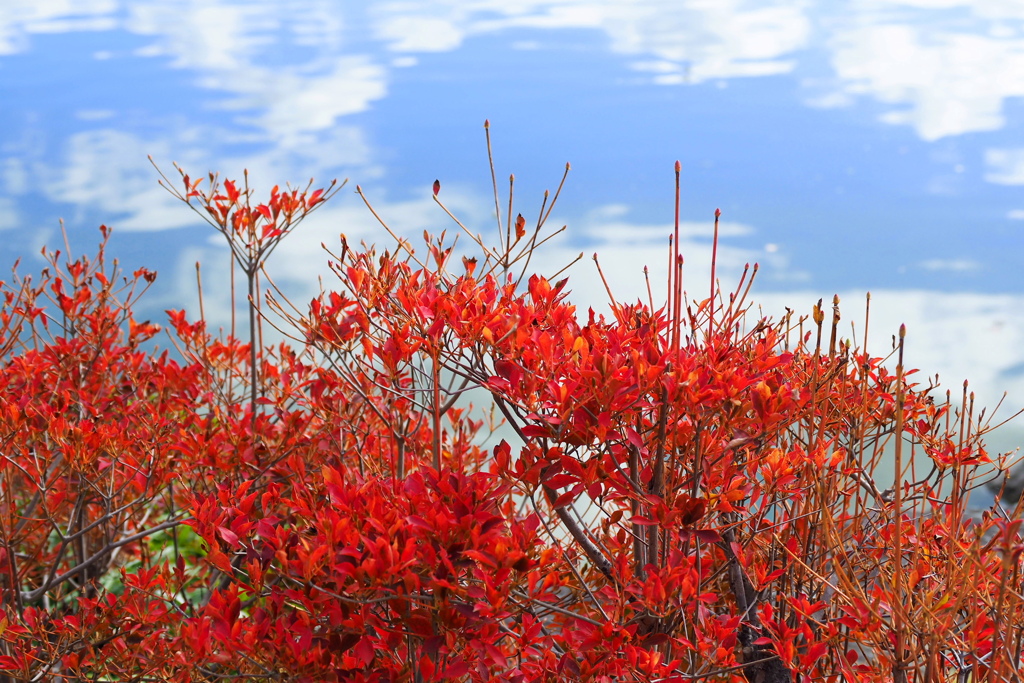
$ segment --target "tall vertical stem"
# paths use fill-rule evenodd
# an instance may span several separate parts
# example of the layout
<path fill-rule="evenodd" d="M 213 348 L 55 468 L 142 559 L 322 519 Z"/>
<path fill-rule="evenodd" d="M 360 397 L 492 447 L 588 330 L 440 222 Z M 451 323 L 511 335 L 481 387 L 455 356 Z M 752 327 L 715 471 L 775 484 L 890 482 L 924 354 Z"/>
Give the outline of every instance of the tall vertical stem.
<path fill-rule="evenodd" d="M 433 365 L 432 376 L 433 384 L 432 388 L 433 394 L 432 408 L 433 418 L 433 440 L 432 438 L 433 462 L 436 472 L 440 472 L 441 466 L 441 402 L 440 369 L 439 352 L 435 349 L 432 359 Z"/>
<path fill-rule="evenodd" d="M 255 273 L 256 263 L 250 259 L 246 273 L 248 284 L 248 303 L 250 347 L 250 397 L 251 425 L 254 457 L 257 457 L 255 446 L 257 423 L 257 403 L 258 393 L 257 382 L 258 378 L 257 363 L 256 304 L 256 298 Z"/>
<path fill-rule="evenodd" d="M 904 372 L 903 357 L 906 328 L 905 324 L 900 326 L 899 335 L 898 360 L 896 371 L 896 384 L 895 465 L 893 510 L 894 530 L 894 549 L 895 561 L 893 571 L 893 595 L 892 606 L 895 631 L 895 649 L 893 679 L 895 683 L 907 683 L 904 656 L 904 631 L 903 616 L 900 597 L 903 593 L 902 586 L 903 580 L 902 495 L 902 447 L 904 420 Z"/>
<path fill-rule="evenodd" d="M 716 279 L 717 255 L 719 235 L 719 220 L 721 213 L 720 209 L 716 208 L 715 215 L 712 256 L 711 265 L 711 275 L 709 309 L 709 338 L 714 328 L 714 319 L 716 288 Z"/>
<path fill-rule="evenodd" d="M 672 318 L 672 325 L 670 349 L 677 350 L 680 344 L 681 290 L 681 273 L 679 266 L 680 193 L 680 185 L 681 163 L 677 160 L 675 164 L 674 230 L 672 244 L 669 274 L 670 290 L 669 313 Z"/>

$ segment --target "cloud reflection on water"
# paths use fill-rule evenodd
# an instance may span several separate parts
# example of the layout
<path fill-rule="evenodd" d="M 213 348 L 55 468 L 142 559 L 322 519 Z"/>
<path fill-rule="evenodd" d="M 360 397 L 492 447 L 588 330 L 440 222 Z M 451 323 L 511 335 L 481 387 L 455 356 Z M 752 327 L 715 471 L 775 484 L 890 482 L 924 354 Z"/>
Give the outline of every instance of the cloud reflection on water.
<path fill-rule="evenodd" d="M 458 50 L 469 37 L 519 29 L 588 29 L 607 35 L 609 51 L 632 58 L 631 66 L 657 83 L 669 85 L 790 73 L 811 50 L 823 50 L 833 72 L 828 79 L 808 79 L 808 104 L 843 106 L 864 95 L 892 107 L 881 116 L 886 123 L 912 126 L 924 140 L 997 129 L 1005 123 L 1004 102 L 1024 94 L 1024 30 L 1024 5 L 996 0 L 876 0 L 838 9 L 821 2 L 714 0 L 654 0 L 648 1 L 532 0 L 511 4 L 497 0 L 394 1 L 370 3 L 362 14 L 327 0 L 257 4 L 221 0 L 145 2 L 105 0 L 9 0 L 0 19 L 0 55 L 29 51 L 34 35 L 119 29 L 154 40 L 137 55 L 169 58 L 171 67 L 199 71 L 198 84 L 207 89 L 236 93 L 221 105 L 264 112 L 254 120 L 273 138 L 284 130 L 324 130 L 342 116 L 363 110 L 387 94 L 392 64 L 351 37 L 352 26 L 365 24 L 387 52 L 410 54 Z M 266 55 L 293 44 L 285 64 L 261 65 Z M 289 101 L 303 106 L 280 106 Z"/>

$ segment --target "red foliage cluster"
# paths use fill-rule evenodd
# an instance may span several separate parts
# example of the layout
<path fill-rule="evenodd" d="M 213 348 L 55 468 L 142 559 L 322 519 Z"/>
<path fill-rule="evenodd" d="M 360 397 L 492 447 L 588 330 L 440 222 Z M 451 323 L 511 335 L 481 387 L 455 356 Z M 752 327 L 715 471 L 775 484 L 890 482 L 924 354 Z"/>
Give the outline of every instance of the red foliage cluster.
<path fill-rule="evenodd" d="M 988 427 L 966 394 L 958 406 L 909 381 L 898 342 L 895 371 L 838 336 L 838 300 L 830 328 L 820 305 L 809 318 L 747 321 L 749 281 L 689 303 L 681 290 L 681 257 L 673 251 L 665 305 L 613 303 L 610 317 L 576 311 L 566 282 L 527 272 L 530 256 L 544 240 L 547 198 L 533 232 L 510 210 L 495 247 L 468 233 L 478 252 L 450 270 L 452 247 L 428 237 L 424 261 L 404 242 L 384 254 L 343 248 L 331 258 L 338 285 L 312 301 L 305 316 L 289 316 L 296 340 L 271 347 L 260 343 L 259 323 L 268 304 L 259 294 L 259 269 L 279 241 L 332 191 L 274 191 L 268 204 L 252 207 L 248 190 L 210 176 L 206 189 L 183 174 L 183 192 L 227 239 L 249 285 L 250 340 L 211 336 L 203 322 L 169 311 L 170 331 L 183 360 L 143 349 L 160 328 L 133 320 L 131 310 L 153 275 L 144 269 L 125 279 L 103 261 L 52 256 L 39 284 L 19 279 L 3 288 L 0 389 L 0 672 L 7 681 L 72 680 L 507 681 L 1012 681 L 1020 676 L 1024 635 L 1020 521 L 996 508 L 974 522 L 965 515 L 970 493 L 1005 457 L 989 457 L 980 440 Z M 487 445 L 482 414 L 461 399 L 473 388 L 490 399 L 509 430 L 509 439 Z"/>

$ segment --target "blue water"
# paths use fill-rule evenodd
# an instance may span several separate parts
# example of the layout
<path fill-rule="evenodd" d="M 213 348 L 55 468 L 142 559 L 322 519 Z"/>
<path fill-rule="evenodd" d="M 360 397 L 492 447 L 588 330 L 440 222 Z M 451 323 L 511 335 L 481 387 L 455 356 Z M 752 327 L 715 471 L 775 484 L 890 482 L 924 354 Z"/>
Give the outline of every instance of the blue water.
<path fill-rule="evenodd" d="M 720 273 L 728 283 L 749 260 L 761 262 L 759 297 L 767 311 L 806 310 L 815 299 L 841 293 L 847 320 L 860 321 L 864 291 L 873 291 L 877 352 L 900 323 L 907 323 L 909 362 L 957 387 L 967 377 L 987 404 L 1009 391 L 1006 413 L 1024 406 L 1024 275 L 1024 4 L 968 0 L 874 0 L 849 9 L 825 2 L 699 2 L 427 0 L 412 2 L 84 0 L 75 3 L 5 0 L 0 27 L 0 267 L 22 256 L 27 269 L 39 267 L 38 248 L 60 243 L 58 220 L 64 218 L 75 249 L 89 250 L 102 222 L 115 227 L 112 249 L 128 268 L 146 263 L 161 273 L 149 307 L 194 306 L 194 264 L 199 259 L 208 273 L 211 315 L 227 315 L 222 285 L 228 254 L 211 230 L 159 188 L 147 154 L 170 174 L 175 160 L 195 175 L 214 169 L 233 177 L 248 167 L 257 186 L 348 176 L 352 184 L 280 250 L 275 271 L 298 302 L 309 298 L 327 262 L 318 245 L 337 243 L 337 233 L 381 243 L 386 237 L 350 189 L 359 183 L 396 230 L 411 234 L 453 226 L 430 201 L 430 185 L 439 177 L 444 200 L 479 231 L 491 230 L 493 203 L 481 124 L 490 118 L 500 176 L 516 173 L 517 210 L 535 216 L 543 189 L 555 187 L 568 160 L 573 170 L 552 221 L 569 229 L 537 264 L 545 269 L 597 248 L 621 297 L 642 295 L 642 265 L 658 274 L 672 214 L 673 162 L 682 161 L 688 283 L 705 291 L 711 216 L 719 206 L 725 222 Z M 590 260 L 586 259 L 572 271 L 577 294 L 586 305 L 602 305 Z M 1000 449 L 1024 442 L 1020 426 L 994 439 Z"/>

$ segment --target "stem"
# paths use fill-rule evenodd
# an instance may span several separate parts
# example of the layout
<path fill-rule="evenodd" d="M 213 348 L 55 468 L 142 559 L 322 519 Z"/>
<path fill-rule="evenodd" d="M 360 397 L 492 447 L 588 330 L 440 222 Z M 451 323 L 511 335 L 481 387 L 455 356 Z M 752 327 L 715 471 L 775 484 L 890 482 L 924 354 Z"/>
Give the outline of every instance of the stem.
<path fill-rule="evenodd" d="M 501 210 L 492 150 L 489 128 L 489 120 L 485 120 L 484 124 L 488 158 L 492 180 L 495 205 L 495 214 L 498 226 L 499 243 L 501 238 Z M 503 250 L 509 248 L 501 244 Z"/>
<path fill-rule="evenodd" d="M 258 391 L 257 384 L 257 357 L 256 312 L 255 269 L 251 262 L 246 270 L 248 284 L 249 316 L 250 354 L 250 396 L 251 426 L 253 445 L 253 455 L 256 460 L 256 464 L 259 465 L 258 456 L 256 452 L 257 406 Z"/>
<path fill-rule="evenodd" d="M 670 348 L 678 350 L 680 343 L 681 290 L 680 286 L 681 282 L 679 243 L 680 197 L 680 185 L 681 163 L 677 160 L 675 164 L 675 191 L 674 214 L 674 231 L 670 246 L 670 258 L 668 278 L 669 282 L 669 301 L 670 307 L 669 314 L 672 320 L 672 327 L 670 337 Z"/>
<path fill-rule="evenodd" d="M 709 338 L 712 333 L 714 326 L 714 318 L 716 287 L 716 276 L 717 256 L 719 233 L 719 220 L 721 213 L 720 209 L 716 209 L 715 214 L 713 245 L 711 267 L 711 278 L 709 308 Z"/>
<path fill-rule="evenodd" d="M 728 579 L 741 619 L 738 636 L 743 652 L 743 674 L 750 683 L 792 683 L 792 674 L 772 652 L 770 645 L 757 645 L 753 643 L 762 636 L 762 626 L 758 614 L 759 593 L 755 590 L 733 549 L 737 542 L 734 530 L 730 524 L 722 533 L 722 541 L 719 545 L 726 556 L 728 564 Z M 725 520 L 729 523 L 733 520 Z"/>
<path fill-rule="evenodd" d="M 441 401 L 439 353 L 436 350 L 433 356 L 433 366 L 432 377 L 433 385 L 432 389 L 433 393 L 432 411 L 433 423 L 433 437 L 432 442 L 434 469 L 439 473 L 441 469 Z"/>
<path fill-rule="evenodd" d="M 612 564 L 595 544 L 587 537 L 585 532 L 567 511 L 566 507 L 555 507 L 554 511 L 577 543 L 579 544 L 588 558 L 598 570 L 608 578 L 613 579 Z M 558 496 L 555 490 L 545 485 L 544 490 L 546 496 L 553 507 Z"/>
<path fill-rule="evenodd" d="M 632 525 L 634 561 L 635 572 L 641 580 L 645 580 L 646 553 L 645 543 L 643 537 L 643 527 L 634 521 Z M 629 452 L 629 464 L 630 478 L 638 495 L 640 491 L 639 487 L 640 471 L 639 463 L 640 457 L 639 448 L 631 445 Z M 634 498 L 631 502 L 631 512 L 634 517 L 640 515 L 640 504 L 638 499 Z"/>
<path fill-rule="evenodd" d="M 899 335 L 898 360 L 896 371 L 896 402 L 894 499 L 893 504 L 895 565 L 893 571 L 893 598 L 892 605 L 895 630 L 895 651 L 893 676 L 895 683 L 907 683 L 904 658 L 904 634 L 902 614 L 899 604 L 899 598 L 902 594 L 903 574 L 902 560 L 903 554 L 902 521 L 902 440 L 904 403 L 905 399 L 903 383 L 904 379 L 903 353 L 906 329 L 905 324 L 900 327 Z"/>
<path fill-rule="evenodd" d="M 661 404 L 657 436 L 657 443 L 651 483 L 649 490 L 652 495 L 660 498 L 664 497 L 665 469 L 665 446 L 668 411 L 667 396 L 667 388 L 663 385 L 661 395 Z M 648 528 L 648 541 L 647 562 L 660 567 L 660 525 L 654 524 Z"/>

